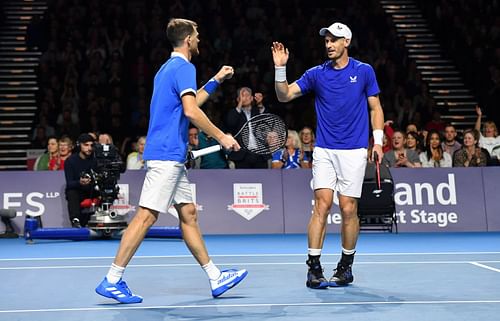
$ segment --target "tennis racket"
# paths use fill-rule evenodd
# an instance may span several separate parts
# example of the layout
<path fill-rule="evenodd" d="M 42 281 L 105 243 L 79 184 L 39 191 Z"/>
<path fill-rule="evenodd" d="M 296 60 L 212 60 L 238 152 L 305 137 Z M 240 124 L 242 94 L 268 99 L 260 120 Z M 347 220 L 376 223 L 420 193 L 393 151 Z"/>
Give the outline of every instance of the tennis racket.
<path fill-rule="evenodd" d="M 246 122 L 234 137 L 234 138 L 238 140 L 241 148 L 259 155 L 270 155 L 280 149 L 285 145 L 287 138 L 287 128 L 285 123 L 280 117 L 273 114 L 265 113 L 254 116 Z M 188 156 L 193 159 L 212 153 L 217 152 L 224 148 L 220 145 L 215 145 L 203 149 L 191 151 Z"/>

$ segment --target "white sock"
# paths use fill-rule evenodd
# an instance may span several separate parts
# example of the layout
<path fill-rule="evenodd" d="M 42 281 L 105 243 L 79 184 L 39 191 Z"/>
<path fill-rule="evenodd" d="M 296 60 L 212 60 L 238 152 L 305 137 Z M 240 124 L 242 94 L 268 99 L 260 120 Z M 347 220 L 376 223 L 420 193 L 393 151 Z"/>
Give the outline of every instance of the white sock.
<path fill-rule="evenodd" d="M 208 263 L 202 266 L 203 269 L 207 274 L 209 278 L 209 279 L 214 280 L 218 279 L 221 273 L 217 266 L 210 260 Z"/>
<path fill-rule="evenodd" d="M 321 254 L 322 249 L 318 249 L 308 248 L 308 255 L 315 256 L 320 256 Z"/>
<path fill-rule="evenodd" d="M 348 250 L 343 248 L 342 246 L 342 253 L 344 253 L 346 255 L 351 255 L 355 253 L 357 251 L 354 249 Z"/>
<path fill-rule="evenodd" d="M 116 284 L 122 277 L 124 273 L 125 267 L 121 267 L 113 263 L 110 268 L 106 277 L 109 283 Z"/>

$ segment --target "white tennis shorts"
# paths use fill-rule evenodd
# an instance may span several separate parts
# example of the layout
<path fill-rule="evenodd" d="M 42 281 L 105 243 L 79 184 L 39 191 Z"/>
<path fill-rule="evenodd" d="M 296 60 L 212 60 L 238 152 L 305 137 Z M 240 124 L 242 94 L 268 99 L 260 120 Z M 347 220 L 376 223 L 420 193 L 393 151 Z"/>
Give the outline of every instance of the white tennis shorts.
<path fill-rule="evenodd" d="M 173 204 L 188 203 L 193 203 L 191 188 L 187 176 L 184 164 L 174 161 L 166 161 L 152 160 L 147 162 L 147 171 L 143 185 L 140 198 L 139 205 L 146 208 L 164 213 L 167 213 L 168 208 Z"/>
<path fill-rule="evenodd" d="M 313 164 L 312 168 L 313 176 L 313 186 L 314 190 L 324 188 L 335 190 L 342 195 L 357 198 L 361 197 L 362 188 L 367 160 L 367 149 L 363 148 L 350 150 L 326 149 L 328 148 L 315 147 L 313 151 Z"/>

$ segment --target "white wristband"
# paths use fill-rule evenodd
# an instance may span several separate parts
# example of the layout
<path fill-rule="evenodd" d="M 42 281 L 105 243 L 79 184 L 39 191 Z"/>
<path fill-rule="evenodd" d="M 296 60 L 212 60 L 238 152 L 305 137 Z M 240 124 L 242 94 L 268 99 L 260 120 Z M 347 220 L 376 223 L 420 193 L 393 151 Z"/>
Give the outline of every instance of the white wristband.
<path fill-rule="evenodd" d="M 275 66 L 275 82 L 285 82 L 287 81 L 286 76 L 286 65 L 284 66 Z"/>
<path fill-rule="evenodd" d="M 373 132 L 374 144 L 382 146 L 383 144 L 383 134 L 384 136 L 383 130 L 379 129 L 374 129 Z"/>

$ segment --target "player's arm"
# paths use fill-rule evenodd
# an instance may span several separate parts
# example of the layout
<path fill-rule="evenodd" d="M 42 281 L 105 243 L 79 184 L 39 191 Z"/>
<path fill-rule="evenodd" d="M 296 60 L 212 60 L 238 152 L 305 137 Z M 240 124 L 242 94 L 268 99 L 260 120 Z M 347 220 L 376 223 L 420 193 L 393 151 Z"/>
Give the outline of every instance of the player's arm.
<path fill-rule="evenodd" d="M 203 87 L 197 90 L 196 101 L 197 105 L 200 107 L 208 100 L 209 96 L 215 92 L 217 88 L 224 80 L 232 78 L 234 71 L 233 67 L 229 66 L 223 66 L 216 75 L 209 80 Z"/>
<path fill-rule="evenodd" d="M 275 89 L 278 101 L 283 102 L 287 102 L 301 96 L 302 94 L 300 87 L 296 83 L 288 84 L 286 77 L 286 64 L 288 60 L 289 56 L 289 52 L 287 48 L 285 48 L 283 44 L 278 42 L 273 42 L 271 49 L 272 50 L 273 60 L 275 67 Z"/>
<path fill-rule="evenodd" d="M 201 130 L 208 136 L 214 137 L 225 149 L 231 149 L 236 151 L 240 149 L 240 147 L 236 140 L 230 135 L 225 134 L 217 127 L 212 123 L 206 115 L 199 107 L 194 92 L 188 92 L 181 97 L 182 101 L 183 109 L 184 113 L 189 120 L 197 127 Z"/>
<path fill-rule="evenodd" d="M 368 103 L 370 111 L 371 123 L 373 131 L 374 143 L 373 152 L 378 154 L 378 159 L 379 163 L 382 160 L 383 154 L 382 150 L 383 140 L 384 116 L 383 111 L 380 100 L 378 95 L 374 96 L 368 96 Z"/>

